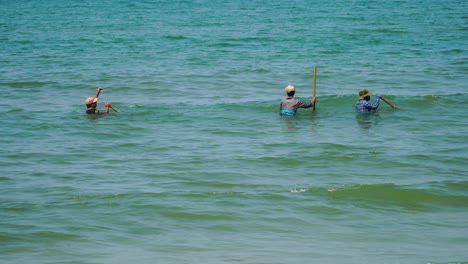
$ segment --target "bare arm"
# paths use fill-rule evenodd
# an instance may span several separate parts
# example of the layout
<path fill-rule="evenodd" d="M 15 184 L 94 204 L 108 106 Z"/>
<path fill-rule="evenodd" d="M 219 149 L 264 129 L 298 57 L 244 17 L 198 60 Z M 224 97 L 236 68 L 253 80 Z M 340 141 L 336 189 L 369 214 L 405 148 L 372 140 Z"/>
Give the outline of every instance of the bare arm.
<path fill-rule="evenodd" d="M 296 106 L 298 108 L 309 108 L 314 106 L 316 101 L 316 97 L 313 97 L 310 102 L 303 102 L 299 100 Z"/>
<path fill-rule="evenodd" d="M 109 109 L 111 106 L 110 104 L 106 102 L 105 104 L 104 104 L 106 108 L 104 112 L 99 110 L 95 110 L 94 114 L 107 114 L 109 113 Z"/>
<path fill-rule="evenodd" d="M 97 92 L 95 96 L 94 97 L 94 98 L 98 98 L 100 94 L 100 92 L 104 89 L 100 87 L 98 87 L 97 90 Z"/>
<path fill-rule="evenodd" d="M 109 108 L 111 107 L 110 103 L 105 102 L 107 103 L 104 104 L 106 108 L 105 111 L 105 113 L 108 114 L 109 112 Z"/>

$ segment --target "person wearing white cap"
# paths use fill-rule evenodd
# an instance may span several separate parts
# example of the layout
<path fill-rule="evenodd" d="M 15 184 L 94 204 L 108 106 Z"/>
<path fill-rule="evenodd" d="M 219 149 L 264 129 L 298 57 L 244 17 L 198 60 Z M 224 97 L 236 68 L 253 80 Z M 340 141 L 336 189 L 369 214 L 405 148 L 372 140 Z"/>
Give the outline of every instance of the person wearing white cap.
<path fill-rule="evenodd" d="M 280 115 L 282 115 L 291 116 L 296 115 L 298 107 L 299 108 L 308 108 L 313 107 L 316 101 L 316 97 L 312 98 L 311 102 L 304 102 L 298 99 L 294 98 L 295 92 L 295 88 L 293 85 L 289 85 L 284 88 L 288 97 L 282 99 L 280 105 Z"/>
<path fill-rule="evenodd" d="M 99 87 L 98 89 L 97 87 L 97 92 L 95 96 L 93 97 L 88 97 L 85 102 L 87 108 L 86 113 L 89 114 L 98 114 L 109 113 L 110 104 L 106 102 L 105 104 L 106 110 L 103 112 L 96 109 L 98 100 L 99 99 L 99 95 L 103 88 Z"/>
<path fill-rule="evenodd" d="M 366 89 L 363 89 L 359 91 L 359 99 L 356 105 L 357 111 L 360 113 L 370 113 L 373 111 L 371 110 L 375 110 L 379 107 L 380 99 L 380 94 L 376 94 L 376 102 L 373 104 L 369 103 L 370 97 L 373 94 Z"/>

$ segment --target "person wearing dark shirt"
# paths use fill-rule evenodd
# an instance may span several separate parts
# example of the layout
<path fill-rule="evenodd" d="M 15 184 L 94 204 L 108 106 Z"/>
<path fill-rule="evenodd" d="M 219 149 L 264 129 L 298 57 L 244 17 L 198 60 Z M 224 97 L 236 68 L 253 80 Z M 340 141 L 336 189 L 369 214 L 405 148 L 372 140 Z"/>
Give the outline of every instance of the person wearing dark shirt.
<path fill-rule="evenodd" d="M 109 112 L 110 104 L 106 102 L 105 104 L 104 104 L 106 108 L 104 112 L 96 109 L 100 93 L 103 89 L 104 88 L 99 87 L 98 89 L 97 87 L 97 92 L 95 96 L 87 98 L 85 102 L 87 108 L 86 113 L 89 114 L 108 114 Z"/>
<path fill-rule="evenodd" d="M 291 85 L 289 85 L 285 87 L 285 92 L 286 90 L 287 97 L 282 99 L 280 105 L 280 115 L 282 115 L 291 116 L 296 115 L 298 107 L 299 108 L 308 108 L 313 107 L 316 101 L 316 97 L 312 98 L 311 102 L 304 102 L 298 99 L 294 98 L 295 92 L 295 87 Z"/>
<path fill-rule="evenodd" d="M 373 94 L 366 89 L 362 89 L 359 93 L 359 100 L 356 105 L 357 111 L 360 113 L 370 113 L 373 111 L 371 110 L 375 110 L 379 107 L 380 99 L 380 94 L 376 94 L 376 102 L 373 104 L 369 103 L 370 97 Z"/>

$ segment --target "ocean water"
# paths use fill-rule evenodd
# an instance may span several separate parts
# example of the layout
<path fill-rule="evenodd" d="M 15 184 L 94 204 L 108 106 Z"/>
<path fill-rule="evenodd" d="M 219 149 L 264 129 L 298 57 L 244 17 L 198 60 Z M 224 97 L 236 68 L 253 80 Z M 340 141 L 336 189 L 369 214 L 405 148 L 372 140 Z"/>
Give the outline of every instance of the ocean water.
<path fill-rule="evenodd" d="M 468 263 L 468 113 L 467 72 L 468 2 L 460 0 L 362 0 L 272 1 L 256 0 L 130 1 L 126 0 L 78 1 L 64 0 L 48 1 L 0 1 L 0 81 L 1 97 L 0 180 L 0 263 L 234 263 L 259 264 L 294 263 L 412 263 L 429 264 Z M 296 85 L 298 99 L 311 100 L 313 68 L 317 67 L 317 110 L 301 109 L 296 117 L 280 117 L 278 112 L 285 85 Z M 393 109 L 383 101 L 375 114 L 361 115 L 354 111 L 358 91 L 363 88 L 378 93 L 400 109 Z M 96 87 L 103 87 L 98 108 L 108 101 L 122 112 L 99 116 L 86 116 L 84 100 L 96 93 Z"/>

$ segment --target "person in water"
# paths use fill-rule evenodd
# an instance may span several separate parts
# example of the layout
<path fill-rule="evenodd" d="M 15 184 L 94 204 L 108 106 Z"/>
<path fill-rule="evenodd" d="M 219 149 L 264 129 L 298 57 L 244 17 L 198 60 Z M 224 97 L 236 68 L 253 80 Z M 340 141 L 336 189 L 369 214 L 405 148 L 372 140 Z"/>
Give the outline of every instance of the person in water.
<path fill-rule="evenodd" d="M 284 88 L 288 97 L 282 99 L 280 105 L 280 114 L 289 116 L 296 115 L 298 107 L 299 108 L 308 108 L 313 107 L 316 101 L 316 97 L 312 98 L 311 102 L 304 102 L 298 99 L 294 98 L 295 92 L 295 87 L 291 85 L 289 85 Z"/>
<path fill-rule="evenodd" d="M 366 89 L 363 89 L 359 91 L 359 100 L 356 105 L 357 111 L 360 113 L 369 113 L 373 111 L 371 110 L 375 110 L 379 107 L 380 99 L 380 94 L 376 94 L 376 100 L 374 104 L 369 103 L 370 97 L 373 94 Z"/>
<path fill-rule="evenodd" d="M 97 92 L 95 96 L 87 98 L 85 102 L 87 108 L 86 113 L 89 114 L 108 114 L 109 112 L 109 108 L 112 106 L 107 102 L 104 104 L 106 108 L 104 112 L 101 111 L 96 109 L 100 93 L 103 89 L 104 88 L 99 87 L 98 89 L 97 87 Z"/>

